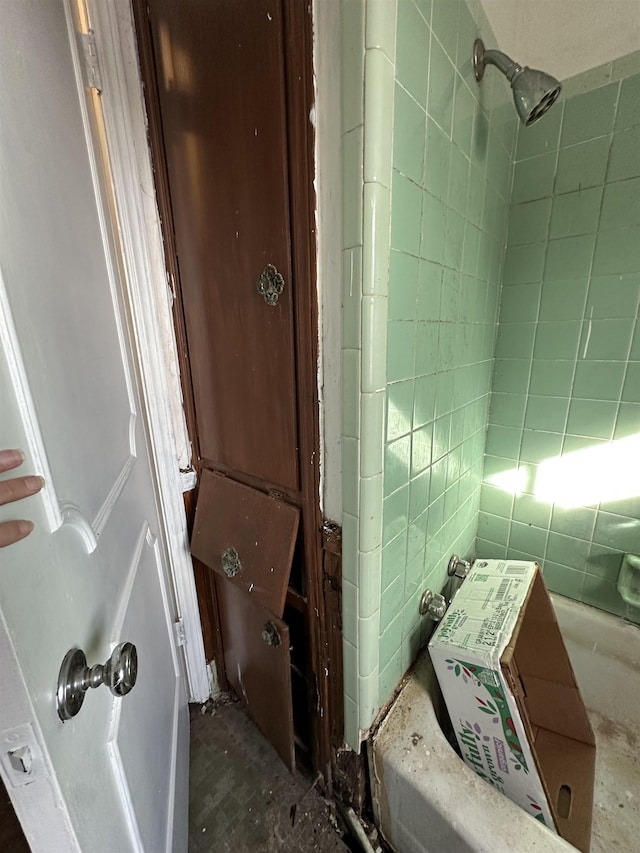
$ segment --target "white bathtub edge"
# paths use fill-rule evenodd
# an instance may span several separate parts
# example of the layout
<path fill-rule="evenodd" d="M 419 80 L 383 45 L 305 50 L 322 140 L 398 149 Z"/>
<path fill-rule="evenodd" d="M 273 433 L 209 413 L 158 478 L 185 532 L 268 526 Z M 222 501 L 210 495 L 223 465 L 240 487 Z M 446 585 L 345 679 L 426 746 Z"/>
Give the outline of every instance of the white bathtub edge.
<path fill-rule="evenodd" d="M 549 853 L 575 852 L 575 848 L 536 820 L 477 776 L 457 755 L 442 733 L 432 703 L 423 699 L 431 678 L 435 678 L 426 650 L 416 664 L 413 675 L 398 696 L 392 710 L 381 725 L 373 740 L 371 781 L 379 828 L 397 853 L 511 853 L 521 850 Z M 502 826 L 495 826 L 498 815 Z"/>

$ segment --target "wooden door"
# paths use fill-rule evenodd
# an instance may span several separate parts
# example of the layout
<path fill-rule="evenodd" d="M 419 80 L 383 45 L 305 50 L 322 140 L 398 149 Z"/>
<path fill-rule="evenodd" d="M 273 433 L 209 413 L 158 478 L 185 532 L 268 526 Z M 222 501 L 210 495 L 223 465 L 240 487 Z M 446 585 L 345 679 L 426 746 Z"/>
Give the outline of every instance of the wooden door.
<path fill-rule="evenodd" d="M 205 469 L 201 477 L 198 502 L 191 542 L 192 554 L 221 577 L 236 586 L 258 603 L 279 617 L 283 615 L 300 514 L 296 507 Z"/>
<path fill-rule="evenodd" d="M 227 677 L 237 694 L 245 700 L 259 728 L 271 742 L 287 767 L 292 771 L 295 763 L 293 712 L 291 698 L 290 630 L 282 620 L 299 522 L 299 509 L 206 469 L 202 475 L 191 544 L 193 555 L 218 575 L 217 584 L 220 601 L 220 617 Z"/>
<path fill-rule="evenodd" d="M 100 131 L 101 99 L 82 82 L 82 60 L 74 30 L 75 4 L 64 0 L 7 2 L 1 4 L 0 147 L 0 194 L 4 202 L 0 222 L 0 447 L 22 447 L 27 457 L 21 472 L 45 475 L 46 487 L 19 510 L 37 524 L 31 536 L 2 550 L 0 558 L 0 745 L 0 772 L 33 851 L 186 851 L 189 741 L 187 697 L 174 627 L 177 616 L 164 545 L 145 417 L 128 322 L 117 225 L 112 216 L 108 154 Z M 56 681 L 64 655 L 74 646 L 85 651 L 89 664 L 104 663 L 121 640 L 135 643 L 138 653 L 138 679 L 130 694 L 116 699 L 105 686 L 88 692 L 78 715 L 62 723 L 56 708 Z M 11 754 L 26 748 L 31 763 L 11 762 Z M 0 520 L 15 517 L 16 505 L 0 506 Z"/>
<path fill-rule="evenodd" d="M 329 760 L 323 621 L 317 379 L 317 304 L 315 288 L 314 242 L 312 90 L 310 9 L 305 0 L 134 0 L 144 72 L 147 81 L 152 144 L 156 161 L 158 194 L 164 221 L 168 266 L 179 296 L 175 323 L 182 346 L 186 404 L 199 471 L 213 470 L 256 491 L 257 496 L 271 495 L 299 509 L 300 521 L 289 586 L 281 589 L 286 608 L 268 605 L 270 613 L 290 626 L 292 651 L 291 684 L 278 687 L 296 719 L 297 743 L 308 751 L 311 764 L 324 772 Z M 249 625 L 249 608 L 240 608 L 237 594 L 226 589 L 227 579 L 195 561 L 201 589 L 211 588 L 218 603 L 209 612 L 217 624 L 227 678 L 237 689 L 238 636 L 232 635 L 232 625 L 238 630 L 240 609 Z M 265 271 L 282 286 L 270 295 L 260 292 Z M 273 695 L 274 684 L 265 676 L 259 690 Z"/>
<path fill-rule="evenodd" d="M 278 0 L 152 0 L 149 5 L 154 41 L 162 121 L 189 352 L 200 453 L 205 465 L 247 474 L 278 487 L 295 489 L 299 487 L 296 413 L 292 270 L 290 248 L 282 7 Z M 276 304 L 269 304 L 257 289 L 260 275 L 271 267 L 282 276 L 283 289 Z"/>

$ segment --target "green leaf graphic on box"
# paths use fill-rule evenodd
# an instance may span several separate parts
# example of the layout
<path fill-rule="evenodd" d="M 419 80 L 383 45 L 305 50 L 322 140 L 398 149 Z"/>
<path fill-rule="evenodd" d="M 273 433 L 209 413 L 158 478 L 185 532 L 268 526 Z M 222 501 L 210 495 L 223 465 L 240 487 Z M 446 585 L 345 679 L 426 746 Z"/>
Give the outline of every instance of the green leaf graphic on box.
<path fill-rule="evenodd" d="M 475 683 L 477 680 L 474 674 L 463 664 L 454 659 L 446 659 L 446 663 L 450 665 L 446 668 L 454 673 L 455 677 L 461 677 L 465 685 L 470 680 Z"/>
<path fill-rule="evenodd" d="M 490 702 L 484 700 L 479 697 L 475 697 L 478 704 L 478 710 L 484 713 L 488 714 L 492 716 L 497 720 L 498 711 L 494 704 Z"/>
<path fill-rule="evenodd" d="M 505 741 L 525 773 L 529 771 L 508 705 L 501 689 L 495 684 L 496 676 L 494 671 L 480 666 L 455 659 L 448 659 L 449 668 L 453 671 L 456 677 L 462 677 L 466 683 L 470 678 L 476 687 L 485 689 L 493 700 L 493 704 L 476 696 L 478 703 L 478 709 L 484 713 L 499 716 L 504 734 Z"/>

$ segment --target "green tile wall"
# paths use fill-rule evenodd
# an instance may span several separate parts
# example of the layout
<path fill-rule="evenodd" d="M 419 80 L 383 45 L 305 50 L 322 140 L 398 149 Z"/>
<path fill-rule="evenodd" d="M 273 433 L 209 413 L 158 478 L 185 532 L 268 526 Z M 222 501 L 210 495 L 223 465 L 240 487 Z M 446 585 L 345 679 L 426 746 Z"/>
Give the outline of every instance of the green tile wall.
<path fill-rule="evenodd" d="M 382 551 L 384 468 L 384 427 L 386 391 L 387 318 L 391 196 L 396 0 L 341 0 L 342 59 L 342 106 L 343 220 L 342 383 L 343 597 L 343 632 L 346 742 L 356 750 L 379 709 L 378 697 L 380 596 Z"/>
<path fill-rule="evenodd" d="M 388 279 L 386 370 L 386 417 L 384 432 L 383 521 L 379 597 L 378 706 L 383 705 L 416 655 L 427 627 L 417 609 L 424 587 L 442 589 L 450 554 L 472 555 L 476 537 L 491 373 L 516 128 L 507 85 L 498 75 L 488 75 L 480 87 L 472 77 L 470 56 L 479 28 L 466 2 L 450 0 L 398 0 L 393 114 L 390 253 Z M 479 26 L 488 43 L 495 42 L 483 17 Z"/>
<path fill-rule="evenodd" d="M 538 559 L 551 589 L 603 609 L 638 620 L 640 613 L 626 607 L 614 586 L 624 551 L 640 551 L 640 499 L 637 486 L 640 449 L 629 437 L 640 436 L 640 327 L 637 320 L 640 296 L 640 53 L 624 59 L 625 76 L 620 77 L 621 60 L 568 81 L 566 95 L 534 128 L 519 128 L 496 350 L 477 547 L 478 555 Z M 603 494 L 598 476 L 609 476 L 615 462 L 607 462 L 607 448 L 626 447 L 619 488 Z M 544 490 L 544 478 L 551 459 L 570 466 L 556 484 Z M 587 474 L 576 496 L 565 494 L 567 486 Z"/>
<path fill-rule="evenodd" d="M 343 293 L 342 316 L 343 629 L 345 686 L 345 739 L 355 750 L 415 655 L 422 638 L 416 603 L 423 587 L 442 588 L 449 553 L 524 556 L 543 559 L 551 588 L 622 613 L 614 582 L 622 550 L 638 548 L 638 498 L 574 508 L 538 499 L 532 485 L 541 461 L 639 433 L 640 339 L 637 329 L 639 252 L 638 183 L 640 54 L 621 59 L 567 82 L 565 99 L 536 127 L 518 133 L 507 84 L 497 72 L 488 74 L 479 88 L 471 75 L 470 48 L 478 32 L 490 45 L 496 42 L 478 0 L 341 0 L 342 29 Z M 496 340 L 497 303 L 501 301 L 500 332 Z"/>
<path fill-rule="evenodd" d="M 358 650 L 358 541 L 360 474 L 360 365 L 362 350 L 361 313 L 362 299 L 363 192 L 364 74 L 364 32 L 365 7 L 364 0 L 352 0 L 341 4 L 342 67 L 341 72 L 342 187 L 343 191 L 342 228 L 342 249 L 343 283 L 341 373 L 343 402 L 341 435 L 343 512 L 343 580 L 342 593 L 345 741 L 359 751 L 360 688 Z"/>

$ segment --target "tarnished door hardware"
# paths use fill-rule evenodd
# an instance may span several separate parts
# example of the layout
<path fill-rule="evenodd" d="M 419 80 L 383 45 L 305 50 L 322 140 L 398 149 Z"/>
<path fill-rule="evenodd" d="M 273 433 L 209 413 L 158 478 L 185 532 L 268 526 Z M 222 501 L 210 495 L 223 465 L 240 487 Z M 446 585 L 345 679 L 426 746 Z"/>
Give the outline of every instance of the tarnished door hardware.
<path fill-rule="evenodd" d="M 262 633 L 262 638 L 268 645 L 275 646 L 281 646 L 281 637 L 277 627 L 271 620 L 265 624 Z"/>
<path fill-rule="evenodd" d="M 284 277 L 279 273 L 274 265 L 268 264 L 264 269 L 260 275 L 257 282 L 257 290 L 263 297 L 266 303 L 272 306 L 276 305 L 284 288 Z"/>
<path fill-rule="evenodd" d="M 106 684 L 114 696 L 123 696 L 130 692 L 137 680 L 137 649 L 132 643 L 126 642 L 116 646 L 109 659 L 104 665 L 99 664 L 88 668 L 86 657 L 81 649 L 71 649 L 65 656 L 59 672 L 56 699 L 57 712 L 62 721 L 69 720 L 79 712 L 84 701 L 86 690 Z"/>
<path fill-rule="evenodd" d="M 242 564 L 235 548 L 229 547 L 221 554 L 221 561 L 222 569 L 226 576 L 230 578 L 234 577 L 242 571 Z"/>

